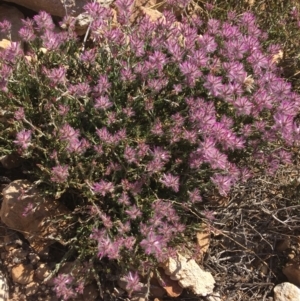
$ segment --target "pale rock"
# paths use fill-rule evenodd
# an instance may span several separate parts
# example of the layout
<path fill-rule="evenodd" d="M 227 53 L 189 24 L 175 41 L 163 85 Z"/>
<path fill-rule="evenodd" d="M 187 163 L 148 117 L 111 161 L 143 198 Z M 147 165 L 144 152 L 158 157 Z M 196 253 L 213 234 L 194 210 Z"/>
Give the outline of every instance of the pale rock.
<path fill-rule="evenodd" d="M 88 28 L 90 24 L 93 19 L 92 18 L 87 12 L 83 12 L 75 17 L 75 28 L 77 35 L 81 35 L 79 36 L 86 34 Z M 101 0 L 103 1 L 98 0 L 98 1 L 103 7 L 108 8 L 109 6 L 113 1 L 114 0 Z M 116 17 L 115 12 L 116 11 L 112 10 L 114 17 L 113 16 L 114 24 L 116 21 Z"/>
<path fill-rule="evenodd" d="M 45 54 L 49 51 L 45 48 L 41 47 L 40 49 L 39 47 L 39 51 L 44 54 Z"/>
<path fill-rule="evenodd" d="M 42 10 L 52 15 L 57 16 L 63 17 L 67 14 L 71 16 L 77 16 L 84 11 L 83 6 L 87 3 L 86 0 L 7 0 L 5 1 L 15 3 L 17 4 L 38 12 Z M 101 4 L 107 6 L 113 2 L 113 0 L 96 0 Z"/>
<path fill-rule="evenodd" d="M 162 267 L 158 267 L 157 270 L 156 278 L 155 278 L 160 285 L 166 291 L 168 295 L 169 296 L 175 298 L 173 297 L 178 297 L 182 294 L 183 290 L 183 288 L 179 285 L 178 281 L 172 280 L 169 275 L 167 275 Z"/>
<path fill-rule="evenodd" d="M 4 276 L 2 272 L 0 272 L 0 301 L 4 301 L 8 300 L 9 294 L 9 289 L 6 277 Z"/>
<path fill-rule="evenodd" d="M 163 17 L 163 14 L 157 10 L 147 7 L 142 7 L 140 8 L 145 15 L 149 16 L 150 20 L 153 22 L 154 22 Z"/>
<path fill-rule="evenodd" d="M 7 5 L 1 4 L 0 5 L 0 22 L 2 22 L 5 20 L 9 21 L 11 24 L 11 36 L 9 37 L 5 34 L 1 32 L 0 33 L 0 40 L 7 39 L 16 42 L 21 40 L 20 36 L 19 36 L 18 32 L 21 28 L 23 25 L 20 19 L 24 19 L 24 14 L 15 7 Z"/>
<path fill-rule="evenodd" d="M 178 253 L 177 259 L 169 258 L 163 266 L 167 275 L 170 275 L 172 280 L 177 280 L 182 287 L 188 289 L 192 290 L 196 294 L 202 296 L 206 296 L 212 294 L 214 287 L 215 281 L 213 277 L 210 273 L 203 270 L 200 267 L 195 261 L 194 259 L 188 259 Z"/>
<path fill-rule="evenodd" d="M 75 29 L 77 34 L 80 35 L 84 35 L 86 32 L 92 20 L 91 16 L 90 15 L 86 13 L 83 13 L 79 15 L 75 18 Z"/>
<path fill-rule="evenodd" d="M 132 14 L 130 18 L 131 23 L 134 23 L 138 18 L 139 17 L 144 15 L 145 14 L 149 16 L 151 21 L 155 21 L 163 15 L 159 13 L 163 12 L 166 6 L 165 5 L 165 1 L 161 0 L 135 0 L 134 3 L 132 10 Z M 155 7 L 157 9 L 152 9 Z"/>
<path fill-rule="evenodd" d="M 6 39 L 2 39 L 1 41 L 0 39 L 0 51 L 8 48 L 11 46 L 11 41 Z M 3 110 L 2 109 L 1 115 L 3 115 L 7 112 Z M 2 123 L 2 118 L 0 119 L 1 121 Z"/>
<path fill-rule="evenodd" d="M 39 289 L 39 283 L 33 281 L 26 285 L 25 290 L 26 296 L 31 296 L 37 293 Z"/>
<path fill-rule="evenodd" d="M 17 180 L 12 182 L 3 189 L 3 200 L 0 213 L 0 216 L 3 223 L 10 228 L 22 233 L 29 242 L 32 248 L 39 254 L 43 254 L 53 242 L 52 237 L 56 237 L 58 233 L 58 229 L 63 229 L 64 225 L 64 221 L 54 227 L 51 222 L 57 216 L 69 213 L 67 209 L 54 200 L 42 197 L 37 188 L 32 185 L 28 180 Z M 35 211 L 23 216 L 24 209 L 30 204 L 37 205 Z"/>
<path fill-rule="evenodd" d="M 14 282 L 24 285 L 28 284 L 31 282 L 33 282 L 34 271 L 32 265 L 30 265 L 18 264 L 12 268 L 11 275 Z"/>
<path fill-rule="evenodd" d="M 274 301 L 300 301 L 300 289 L 296 286 L 288 282 L 283 283 L 279 284 L 274 288 Z"/>

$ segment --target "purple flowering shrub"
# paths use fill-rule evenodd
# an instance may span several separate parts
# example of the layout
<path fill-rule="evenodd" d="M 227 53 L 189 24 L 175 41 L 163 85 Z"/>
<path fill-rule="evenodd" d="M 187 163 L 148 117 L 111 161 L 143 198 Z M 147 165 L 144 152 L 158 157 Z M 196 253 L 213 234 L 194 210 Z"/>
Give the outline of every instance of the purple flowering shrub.
<path fill-rule="evenodd" d="M 114 26 L 112 12 L 96 3 L 89 3 L 84 7 L 93 19 L 90 26 L 90 42 L 83 48 L 74 31 L 74 21 L 66 17 L 60 25 L 65 29 L 57 34 L 50 16 L 42 11 L 31 20 L 23 20 L 24 26 L 19 33 L 29 50 L 25 55 L 19 43 L 12 43 L 9 48 L 0 52 L 0 103 L 11 115 L 6 124 L 1 124 L 1 148 L 9 152 L 16 152 L 25 159 L 33 180 L 39 180 L 45 190 L 58 198 L 67 194 L 73 196 L 70 206 L 74 209 L 72 220 L 80 230 L 73 232 L 78 237 L 75 249 L 87 258 L 95 256 L 125 263 L 124 267 L 137 268 L 142 261 L 145 269 L 174 255 L 177 245 L 185 239 L 184 233 L 193 233 L 193 223 L 200 223 L 194 212 L 206 215 L 202 195 L 213 190 L 226 197 L 233 186 L 248 179 L 259 169 L 273 174 L 280 165 L 292 163 L 292 147 L 298 144 L 300 128 L 295 119 L 299 112 L 300 96 L 291 90 L 291 85 L 282 78 L 272 57 L 281 49 L 276 45 L 264 47 L 267 37 L 257 26 L 253 15 L 247 12 L 239 16 L 231 12 L 226 21 L 211 19 L 204 24 L 199 17 L 183 18 L 179 24 L 172 12 L 172 6 L 156 21 L 152 21 L 146 16 L 141 17 L 136 24 L 129 25 L 131 0 L 117 0 L 116 5 L 123 12 L 117 16 L 121 26 Z M 63 282 L 58 280 L 56 288 L 61 296 L 73 296 L 69 279 L 66 275 Z M 130 292 L 139 286 L 137 273 L 129 272 L 127 279 Z M 65 294 L 58 286 L 64 286 Z"/>

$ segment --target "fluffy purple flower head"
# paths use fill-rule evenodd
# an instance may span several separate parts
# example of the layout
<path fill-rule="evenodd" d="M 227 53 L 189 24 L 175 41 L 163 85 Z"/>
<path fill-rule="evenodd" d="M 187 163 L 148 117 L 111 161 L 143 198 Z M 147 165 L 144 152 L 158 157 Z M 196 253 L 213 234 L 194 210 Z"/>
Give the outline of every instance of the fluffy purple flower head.
<path fill-rule="evenodd" d="M 94 64 L 96 56 L 97 56 L 97 53 L 96 48 L 92 48 L 94 49 L 86 50 L 82 53 L 81 54 L 79 57 L 79 59 L 83 62 L 89 63 L 90 64 Z"/>
<path fill-rule="evenodd" d="M 154 135 L 161 136 L 164 134 L 163 126 L 162 122 L 158 119 L 154 122 L 154 124 L 151 130 L 151 131 Z"/>
<path fill-rule="evenodd" d="M 145 44 L 143 40 L 138 37 L 138 36 L 133 33 L 129 38 L 130 40 L 130 44 L 131 50 L 134 54 L 134 55 L 138 57 L 142 57 L 145 54 L 144 45 Z"/>
<path fill-rule="evenodd" d="M 64 84 L 66 80 L 66 72 L 67 70 L 63 67 L 57 67 L 59 68 L 54 68 L 50 70 L 48 70 L 45 68 L 44 67 L 44 71 L 46 75 L 49 79 L 53 85 L 62 84 Z"/>
<path fill-rule="evenodd" d="M 81 139 L 75 138 L 71 139 L 68 142 L 67 150 L 71 153 L 75 153 L 80 154 L 84 153 L 86 150 L 86 149 L 90 147 L 90 143 L 84 138 Z"/>
<path fill-rule="evenodd" d="M 11 28 L 11 23 L 7 20 L 3 20 L 5 21 L 0 22 L 0 32 L 4 33 L 5 34 L 10 34 Z"/>
<path fill-rule="evenodd" d="M 125 222 L 125 224 L 123 224 L 123 223 L 119 221 L 118 226 L 118 233 L 122 235 L 130 231 L 131 229 L 131 225 L 129 221 Z"/>
<path fill-rule="evenodd" d="M 94 183 L 93 187 L 93 191 L 98 194 L 101 194 L 103 196 L 107 195 L 108 193 L 112 193 L 114 190 L 114 186 L 112 182 L 104 181 L 105 180 L 101 180 L 97 183 Z"/>
<path fill-rule="evenodd" d="M 249 101 L 247 97 L 237 97 L 235 101 L 234 102 L 234 106 L 236 109 L 237 115 L 250 115 L 250 114 L 252 110 L 253 106 L 252 102 Z"/>
<path fill-rule="evenodd" d="M 195 203 L 202 202 L 202 197 L 201 197 L 199 189 L 195 188 L 193 190 L 188 192 L 190 202 L 193 204 Z"/>
<path fill-rule="evenodd" d="M 154 155 L 154 159 L 159 160 L 164 162 L 168 162 L 171 156 L 170 157 L 170 152 L 166 150 L 165 150 L 161 147 L 154 147 L 153 151 L 152 152 L 153 157 Z"/>
<path fill-rule="evenodd" d="M 62 183 L 66 182 L 69 175 L 68 169 L 68 165 L 63 165 L 65 166 L 59 165 L 54 167 L 53 166 L 51 173 L 51 181 L 55 183 Z"/>
<path fill-rule="evenodd" d="M 49 30 L 46 30 L 44 34 L 42 35 L 43 45 L 47 50 L 58 50 L 62 42 L 61 36 L 60 35 Z"/>
<path fill-rule="evenodd" d="M 102 214 L 99 214 L 103 224 L 106 229 L 111 229 L 113 226 L 113 221 L 112 223 L 111 217 L 104 213 L 100 213 Z"/>
<path fill-rule="evenodd" d="M 185 61 L 179 65 L 181 71 L 184 76 L 185 74 L 187 84 L 191 87 L 192 87 L 195 85 L 196 81 L 202 74 L 198 67 L 192 60 L 187 60 L 189 61 Z"/>
<path fill-rule="evenodd" d="M 134 0 L 117 0 L 115 3 L 115 4 L 118 8 L 119 9 L 123 11 L 127 11 L 130 12 L 130 8 L 131 10 L 133 3 L 134 5 Z"/>
<path fill-rule="evenodd" d="M 54 289 L 58 297 L 62 297 L 65 300 L 67 300 L 71 298 L 74 298 L 76 295 L 74 291 L 71 286 L 73 281 L 74 280 L 72 276 L 68 274 L 60 274 L 55 278 L 54 279 Z"/>
<path fill-rule="evenodd" d="M 98 2 L 93 1 L 88 3 L 84 6 L 84 10 L 95 20 L 101 17 L 102 18 L 103 18 L 107 17 L 108 11 L 108 9 L 104 7 Z"/>
<path fill-rule="evenodd" d="M 117 7 L 119 12 L 120 12 L 118 16 L 118 22 L 123 25 L 127 24 L 128 22 L 132 11 L 134 0 L 118 0 L 114 3 Z"/>
<path fill-rule="evenodd" d="M 80 97 L 86 97 L 90 93 L 91 89 L 88 83 L 79 83 L 75 85 L 70 85 L 68 88 L 69 93 L 70 93 L 75 96 Z"/>
<path fill-rule="evenodd" d="M 159 51 L 154 51 L 154 53 L 150 55 L 148 59 L 150 64 L 151 64 L 152 68 L 154 68 L 160 71 L 162 70 L 167 62 L 167 58 L 165 54 Z"/>
<path fill-rule="evenodd" d="M 163 250 L 166 246 L 166 243 L 164 237 L 161 235 L 156 235 L 153 230 L 150 230 L 148 234 L 147 233 L 147 237 L 140 242 L 141 247 L 142 247 L 147 255 L 153 254 L 154 256 L 158 257 L 162 254 Z"/>
<path fill-rule="evenodd" d="M 160 182 L 164 185 L 169 188 L 171 188 L 176 192 L 180 191 L 179 190 L 179 176 L 173 176 L 173 175 L 169 173 L 167 174 L 163 174 L 163 175 L 160 180 Z"/>
<path fill-rule="evenodd" d="M 9 47 L 2 51 L 3 59 L 7 61 L 7 62 L 14 63 L 18 57 L 19 58 L 23 53 L 23 49 L 22 51 L 21 43 L 19 42 L 11 42 Z M 1 76 L 2 78 L 2 75 Z"/>
<path fill-rule="evenodd" d="M 107 256 L 110 259 L 118 259 L 120 256 L 119 251 L 120 253 L 121 243 L 123 243 L 119 240 L 116 240 L 114 241 L 106 235 L 107 236 L 100 237 L 98 240 L 98 256 L 100 259 Z"/>
<path fill-rule="evenodd" d="M 79 294 L 83 294 L 84 292 L 84 286 L 85 288 L 84 283 L 83 281 L 80 281 L 75 289 L 75 291 Z"/>
<path fill-rule="evenodd" d="M 58 111 L 59 115 L 64 116 L 66 116 L 70 109 L 69 106 L 60 104 L 58 108 Z"/>
<path fill-rule="evenodd" d="M 137 218 L 142 216 L 142 212 L 141 211 L 136 205 L 132 205 L 129 209 L 125 210 L 125 211 L 128 215 L 131 220 L 135 220 Z"/>
<path fill-rule="evenodd" d="M 97 109 L 102 110 L 106 110 L 112 107 L 113 105 L 113 103 L 108 100 L 110 99 L 106 96 L 101 96 L 97 98 L 96 98 L 94 107 Z"/>
<path fill-rule="evenodd" d="M 104 94 L 109 92 L 109 90 L 111 87 L 111 83 L 109 81 L 107 76 L 105 75 L 100 75 L 99 79 L 96 86 L 94 87 L 94 91 L 96 95 L 104 95 Z"/>
<path fill-rule="evenodd" d="M 233 180 L 232 176 L 219 174 L 214 174 L 211 178 L 211 180 L 215 185 L 219 191 L 220 195 L 225 196 L 227 196 L 231 188 L 233 183 Z"/>
<path fill-rule="evenodd" d="M 25 129 L 17 133 L 16 140 L 15 139 L 14 143 L 19 146 L 23 149 L 26 150 L 30 145 L 31 139 L 31 135 L 32 131 L 30 130 L 25 130 Z"/>
<path fill-rule="evenodd" d="M 218 45 L 217 44 L 215 41 L 214 37 L 208 34 L 205 34 L 198 38 L 198 42 L 201 44 L 200 48 L 207 52 L 205 53 L 210 53 L 214 52 L 217 48 Z"/>
<path fill-rule="evenodd" d="M 122 192 L 122 193 L 118 200 L 119 203 L 125 205 L 129 206 L 130 204 L 130 199 L 127 193 L 126 192 Z"/>
<path fill-rule="evenodd" d="M 34 16 L 34 20 L 36 23 L 38 32 L 39 31 L 44 31 L 48 30 L 52 31 L 54 29 L 55 25 L 53 22 L 51 15 L 45 12 L 46 11 L 41 11 L 36 15 Z"/>
<path fill-rule="evenodd" d="M 125 276 L 123 277 L 127 284 L 126 285 L 126 289 L 130 297 L 133 292 L 138 291 L 141 289 L 141 285 L 139 276 L 138 276 L 137 272 L 130 272 Z"/>
<path fill-rule="evenodd" d="M 218 76 L 215 76 L 211 74 L 210 73 L 207 77 L 205 82 L 203 86 L 208 90 L 210 94 L 216 97 L 220 95 L 222 95 L 223 84 L 222 83 L 222 78 Z"/>
<path fill-rule="evenodd" d="M 134 148 L 127 146 L 126 145 L 124 152 L 124 157 L 128 163 L 135 163 L 137 162 L 136 157 L 137 156 L 136 151 Z"/>
<path fill-rule="evenodd" d="M 14 118 L 17 120 L 23 120 L 25 118 L 25 114 L 24 109 L 25 108 L 21 107 L 16 111 L 15 110 Z"/>
<path fill-rule="evenodd" d="M 19 33 L 19 35 L 23 41 L 28 42 L 33 41 L 36 37 L 34 33 L 34 32 L 27 28 L 21 28 L 18 33 Z"/>
<path fill-rule="evenodd" d="M 79 131 L 77 128 L 76 130 L 68 124 L 64 124 L 60 129 L 59 131 L 59 135 L 60 139 L 65 141 L 69 141 L 73 139 L 78 139 L 79 137 Z"/>

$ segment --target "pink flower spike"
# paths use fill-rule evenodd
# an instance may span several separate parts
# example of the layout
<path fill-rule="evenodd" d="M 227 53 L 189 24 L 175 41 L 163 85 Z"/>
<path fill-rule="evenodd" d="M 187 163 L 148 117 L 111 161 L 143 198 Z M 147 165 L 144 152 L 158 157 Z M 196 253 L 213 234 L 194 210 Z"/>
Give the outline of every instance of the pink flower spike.
<path fill-rule="evenodd" d="M 15 141 L 13 142 L 25 150 L 26 149 L 29 147 L 31 139 L 31 133 L 33 133 L 29 130 L 22 130 L 21 132 L 17 133 L 17 136 Z"/>
<path fill-rule="evenodd" d="M 152 231 L 154 230 L 150 230 L 150 231 L 147 235 L 147 237 L 140 242 L 140 244 L 144 250 L 147 255 L 153 254 L 154 255 L 157 257 L 162 253 L 162 249 L 166 246 L 166 243 L 164 237 L 161 235 L 157 235 Z"/>
<path fill-rule="evenodd" d="M 142 214 L 139 208 L 138 209 L 136 205 L 133 205 L 130 207 L 131 208 L 125 211 L 128 215 L 130 219 L 135 220 L 137 218 L 142 216 Z"/>
<path fill-rule="evenodd" d="M 173 175 L 169 173 L 170 174 L 163 174 L 163 176 L 160 180 L 160 182 L 166 186 L 166 187 L 171 188 L 176 192 L 180 191 L 179 190 L 179 176 L 173 176 Z"/>
<path fill-rule="evenodd" d="M 93 187 L 93 191 L 96 193 L 101 194 L 103 196 L 107 195 L 108 193 L 112 193 L 114 191 L 114 187 L 113 183 L 102 180 L 99 181 L 101 182 L 95 183 L 94 183 Z"/>
<path fill-rule="evenodd" d="M 129 272 L 125 277 L 124 275 L 124 280 L 127 282 L 126 289 L 130 297 L 133 291 L 138 291 L 141 287 L 140 279 L 136 271 L 134 274 L 133 272 Z"/>
<path fill-rule="evenodd" d="M 5 33 L 5 34 L 10 33 L 11 29 L 11 23 L 7 20 L 2 21 L 4 22 L 0 22 L 0 32 Z"/>
<path fill-rule="evenodd" d="M 97 98 L 96 98 L 94 107 L 97 109 L 102 110 L 106 110 L 113 106 L 112 102 L 110 102 L 108 97 L 106 96 L 101 96 Z"/>
<path fill-rule="evenodd" d="M 52 174 L 51 181 L 57 183 L 62 183 L 66 182 L 67 179 L 69 175 L 68 171 L 68 167 L 67 165 L 63 166 L 59 165 L 60 166 L 53 167 L 52 170 Z"/>
<path fill-rule="evenodd" d="M 233 183 L 233 179 L 231 176 L 219 174 L 215 174 L 215 175 L 211 177 L 212 182 L 213 182 L 218 189 L 220 194 L 223 196 L 227 196 L 227 195 L 229 192 Z"/>
<path fill-rule="evenodd" d="M 17 120 L 23 120 L 25 117 L 24 109 L 23 107 L 19 107 L 17 111 L 15 111 L 14 118 Z"/>

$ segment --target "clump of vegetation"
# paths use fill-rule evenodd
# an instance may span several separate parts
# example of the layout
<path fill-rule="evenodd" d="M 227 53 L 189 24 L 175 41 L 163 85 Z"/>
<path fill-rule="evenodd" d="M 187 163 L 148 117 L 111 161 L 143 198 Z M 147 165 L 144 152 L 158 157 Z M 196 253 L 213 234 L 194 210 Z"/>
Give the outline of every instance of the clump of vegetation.
<path fill-rule="evenodd" d="M 129 22 L 132 6 L 132 0 L 116 0 L 119 27 L 114 25 L 112 11 L 93 2 L 84 7 L 91 18 L 90 33 L 91 43 L 83 49 L 76 38 L 74 21 L 67 17 L 60 24 L 66 29 L 60 33 L 54 32 L 54 23 L 47 13 L 41 12 L 31 20 L 24 20 L 20 35 L 31 51 L 25 55 L 18 43 L 12 43 L 10 47 L 0 52 L 0 105 L 12 114 L 6 122 L 0 125 L 1 136 L 0 149 L 2 154 L 17 152 L 23 158 L 33 180 L 39 183 L 46 193 L 65 200 L 66 205 L 74 210 L 69 222 L 76 225 L 68 235 L 74 235 L 69 247 L 75 249 L 80 260 L 107 259 L 117 262 L 127 276 L 129 293 L 138 289 L 138 275 L 131 271 L 147 272 L 176 252 L 179 246 L 193 236 L 195 227 L 201 218 L 213 219 L 211 212 L 205 210 L 203 195 L 212 189 L 226 197 L 235 184 L 247 181 L 257 169 L 273 173 L 282 165 L 292 163 L 291 147 L 298 143 L 300 128 L 295 119 L 300 109 L 300 96 L 291 90 L 291 84 L 282 79 L 274 58 L 280 49 L 280 45 L 271 45 L 266 48 L 267 34 L 260 30 L 252 13 L 237 14 L 230 10 L 225 20 L 211 18 L 205 22 L 199 17 L 182 17 L 180 24 L 173 13 L 172 0 L 160 19 L 152 22 L 148 16 L 140 17 L 134 25 Z M 65 299 L 75 296 L 75 280 L 66 274 L 57 277 L 55 291 Z M 36 204 L 32 204 L 25 214 L 35 210 Z M 9 30 L 9 24 L 2 24 L 2 30 Z"/>

